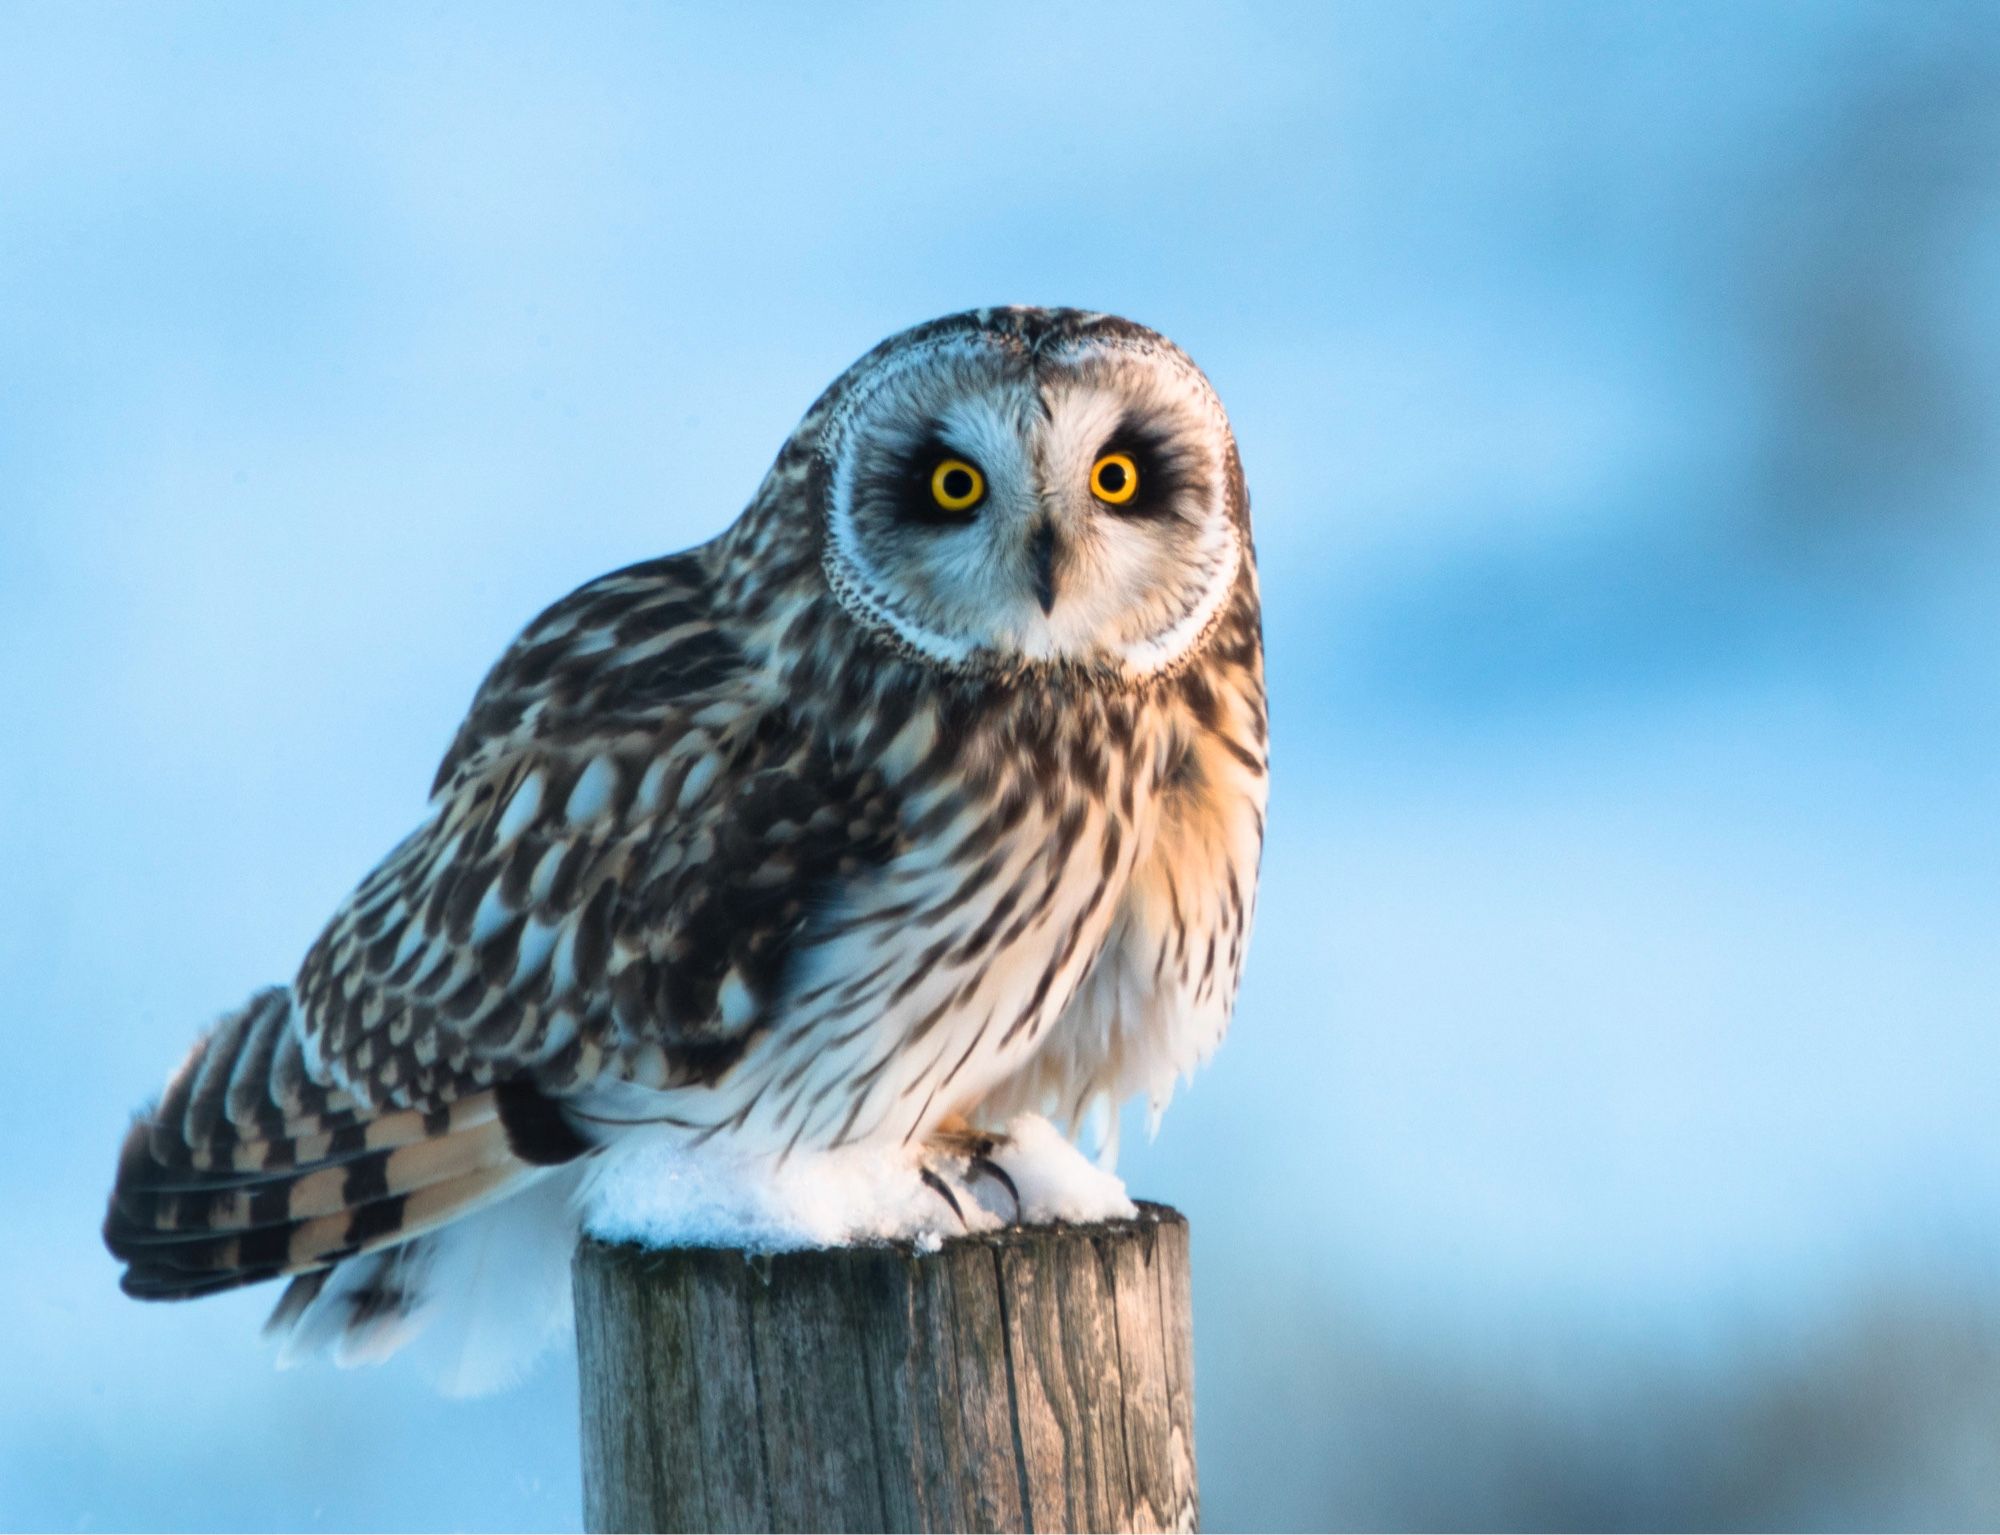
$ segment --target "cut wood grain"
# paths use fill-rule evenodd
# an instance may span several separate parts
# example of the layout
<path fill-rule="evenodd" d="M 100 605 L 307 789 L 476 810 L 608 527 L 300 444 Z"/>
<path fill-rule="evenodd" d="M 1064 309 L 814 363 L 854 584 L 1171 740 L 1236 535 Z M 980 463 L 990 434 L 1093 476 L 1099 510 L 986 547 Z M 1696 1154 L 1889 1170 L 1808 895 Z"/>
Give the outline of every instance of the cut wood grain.
<path fill-rule="evenodd" d="M 586 1521 L 591 1530 L 1191 1530 L 1197 1523 L 1187 1222 L 1170 1208 L 1142 1204 L 1138 1219 L 1092 1225 L 1019 1228 L 952 1240 L 928 1255 L 903 1244 L 760 1256 L 715 1249 L 656 1250 L 586 1241 L 575 1259 Z"/>

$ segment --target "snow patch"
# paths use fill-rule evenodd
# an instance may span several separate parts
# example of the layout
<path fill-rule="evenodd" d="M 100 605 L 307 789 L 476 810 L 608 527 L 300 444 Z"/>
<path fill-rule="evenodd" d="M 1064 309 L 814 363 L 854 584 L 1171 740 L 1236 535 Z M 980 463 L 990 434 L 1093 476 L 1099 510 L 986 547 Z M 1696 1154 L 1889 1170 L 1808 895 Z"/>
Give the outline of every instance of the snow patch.
<path fill-rule="evenodd" d="M 1011 1120 L 993 1157 L 1020 1191 L 1020 1209 L 1002 1182 L 976 1172 L 964 1158 L 940 1158 L 929 1147 L 857 1146 L 785 1157 L 745 1156 L 713 1143 L 690 1150 L 663 1133 L 629 1137 L 607 1156 L 585 1195 L 585 1229 L 602 1240 L 658 1247 L 719 1247 L 769 1252 L 905 1241 L 931 1253 L 950 1237 L 1019 1223 L 1089 1222 L 1132 1217 L 1137 1213 L 1118 1177 L 1094 1165 L 1045 1119 L 1031 1113 Z M 964 1215 L 963 1222 L 921 1175 L 926 1164 L 951 1187 Z"/>

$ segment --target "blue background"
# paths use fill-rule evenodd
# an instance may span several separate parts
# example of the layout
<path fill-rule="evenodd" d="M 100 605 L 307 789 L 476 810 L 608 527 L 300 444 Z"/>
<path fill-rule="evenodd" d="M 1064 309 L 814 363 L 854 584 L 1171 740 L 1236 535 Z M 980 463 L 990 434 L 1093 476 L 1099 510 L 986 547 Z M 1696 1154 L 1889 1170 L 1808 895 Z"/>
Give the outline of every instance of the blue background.
<path fill-rule="evenodd" d="M 149 1309 L 122 1300 L 95 1231 L 122 1124 L 208 1017 L 293 968 L 330 908 L 419 815 L 428 778 L 484 666 L 542 604 L 599 571 L 707 538 L 733 515 L 814 393 L 878 337 L 936 313 L 1002 300 L 1108 307 L 1171 333 L 1206 367 L 1233 413 L 1253 491 L 1266 597 L 1277 767 L 1259 929 L 1232 1039 L 1148 1146 L 1133 1126 L 1124 1171 L 1194 1220 L 1201 1470 L 1212 1525 L 1987 1525 L 2000 1522 L 2000 430 L 2000 18 L 1952 5 L 324 7 L 9 5 L 0 16 L 0 1187 L 0 1525 L 573 1527 L 578 1517 L 573 1366 L 559 1356 L 509 1396 L 443 1405 L 408 1370 L 272 1372 L 256 1336 L 269 1293 Z"/>

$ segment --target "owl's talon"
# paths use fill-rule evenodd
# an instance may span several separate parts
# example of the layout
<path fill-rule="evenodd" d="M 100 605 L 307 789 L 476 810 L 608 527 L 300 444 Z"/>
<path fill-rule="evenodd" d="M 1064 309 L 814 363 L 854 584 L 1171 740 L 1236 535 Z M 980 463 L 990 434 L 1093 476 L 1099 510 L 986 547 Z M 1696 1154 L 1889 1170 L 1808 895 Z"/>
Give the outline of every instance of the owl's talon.
<path fill-rule="evenodd" d="M 991 1178 L 1005 1188 L 1013 1202 L 1015 1211 L 1014 1219 L 1017 1223 L 1023 1216 L 1023 1203 L 1016 1182 L 1003 1166 L 982 1151 L 971 1158 L 970 1165 L 972 1173 Z"/>
<path fill-rule="evenodd" d="M 925 1167 L 919 1170 L 922 1181 L 936 1193 L 948 1205 L 963 1227 L 969 1229 L 962 1207 L 947 1183 L 930 1168 Z"/>

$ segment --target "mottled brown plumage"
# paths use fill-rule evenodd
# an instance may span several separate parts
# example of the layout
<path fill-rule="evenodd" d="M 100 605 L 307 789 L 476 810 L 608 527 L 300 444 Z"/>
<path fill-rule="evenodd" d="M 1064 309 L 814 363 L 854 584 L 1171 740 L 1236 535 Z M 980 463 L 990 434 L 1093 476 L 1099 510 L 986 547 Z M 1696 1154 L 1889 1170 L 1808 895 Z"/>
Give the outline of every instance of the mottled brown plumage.
<path fill-rule="evenodd" d="M 741 519 L 713 543 L 592 581 L 534 621 L 486 678 L 437 775 L 429 818 L 364 881 L 311 948 L 291 988 L 266 991 L 211 1031 L 128 1138 L 105 1230 L 134 1295 L 189 1296 L 286 1273 L 300 1275 L 274 1323 L 293 1327 L 339 1299 L 334 1325 L 362 1334 L 407 1311 L 424 1275 L 416 1237 L 607 1149 L 635 1119 L 774 1153 L 928 1135 L 949 1119 L 990 1125 L 1026 1107 L 1070 1116 L 1144 1092 L 1157 1107 L 1222 1035 L 1244 959 L 1263 829 L 1266 733 L 1257 591 L 1243 478 L 1226 420 L 1204 378 L 1170 343 L 1126 321 L 1071 311 L 996 310 L 951 317 L 888 340 L 849 370 L 807 414 Z M 975 466 L 985 495 L 969 516 L 925 500 L 937 463 Z M 1141 495 L 1114 506 L 1087 488 L 1090 465 L 1115 448 L 1136 468 Z"/>

